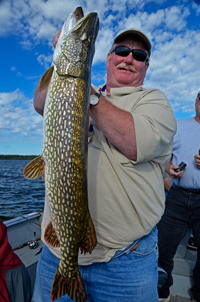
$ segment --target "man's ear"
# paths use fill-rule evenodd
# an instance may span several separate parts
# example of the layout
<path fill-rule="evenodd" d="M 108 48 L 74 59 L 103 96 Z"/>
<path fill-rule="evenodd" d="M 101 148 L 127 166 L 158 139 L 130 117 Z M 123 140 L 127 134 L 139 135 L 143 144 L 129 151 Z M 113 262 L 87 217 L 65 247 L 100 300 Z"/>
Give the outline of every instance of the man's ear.
<path fill-rule="evenodd" d="M 149 61 L 145 63 L 145 70 L 147 71 L 148 68 L 150 63 L 149 62 Z"/>
<path fill-rule="evenodd" d="M 108 65 L 111 59 L 112 55 L 113 54 L 109 52 L 107 55 L 106 68 L 107 69 L 108 69 Z"/>

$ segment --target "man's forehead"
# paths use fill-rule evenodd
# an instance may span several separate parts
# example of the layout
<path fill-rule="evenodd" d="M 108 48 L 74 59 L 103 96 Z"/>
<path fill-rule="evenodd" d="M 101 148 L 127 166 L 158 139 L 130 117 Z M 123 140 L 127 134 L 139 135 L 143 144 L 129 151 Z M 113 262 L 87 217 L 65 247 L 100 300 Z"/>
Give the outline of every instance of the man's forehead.
<path fill-rule="evenodd" d="M 124 39 L 120 39 L 122 40 L 116 42 L 116 45 L 124 45 L 128 44 L 133 46 L 135 45 L 145 48 L 145 46 L 142 40 L 140 41 L 139 41 L 132 39 L 132 37 L 129 38 L 130 37 L 128 37 Z"/>

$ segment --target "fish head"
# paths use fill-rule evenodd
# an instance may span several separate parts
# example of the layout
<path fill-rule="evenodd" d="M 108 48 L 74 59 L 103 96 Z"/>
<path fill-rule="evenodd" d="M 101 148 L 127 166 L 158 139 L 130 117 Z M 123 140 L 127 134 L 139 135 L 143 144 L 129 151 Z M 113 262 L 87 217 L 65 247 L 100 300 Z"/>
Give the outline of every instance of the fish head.
<path fill-rule="evenodd" d="M 65 35 L 66 36 L 72 30 L 75 25 L 84 15 L 82 8 L 83 7 L 77 7 L 74 11 L 74 12 L 69 14 L 66 19 L 61 30 L 56 46 L 54 52 L 53 56 L 53 60 L 54 64 L 56 64 L 60 55 L 62 52 L 62 47 Z"/>
<path fill-rule="evenodd" d="M 77 78 L 86 78 L 91 68 L 92 60 L 94 55 L 95 49 L 95 41 L 98 33 L 99 27 L 99 21 L 97 13 L 89 13 L 89 14 L 77 22 L 73 29 L 72 29 L 68 35 L 64 37 L 63 42 L 62 48 L 62 52 L 58 60 L 57 68 L 57 72 L 59 76 L 73 77 Z"/>

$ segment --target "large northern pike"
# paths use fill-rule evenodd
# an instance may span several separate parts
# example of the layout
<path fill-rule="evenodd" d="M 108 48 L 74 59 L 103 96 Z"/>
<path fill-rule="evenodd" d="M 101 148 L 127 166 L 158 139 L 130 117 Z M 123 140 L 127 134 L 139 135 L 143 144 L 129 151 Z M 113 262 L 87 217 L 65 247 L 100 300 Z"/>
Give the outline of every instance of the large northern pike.
<path fill-rule="evenodd" d="M 94 228 L 88 208 L 87 193 L 87 161 L 85 157 L 85 141 L 86 123 L 90 90 L 90 81 L 91 67 L 95 46 L 95 41 L 99 27 L 99 21 L 96 13 L 91 13 L 79 20 L 71 30 L 66 33 L 61 32 L 62 36 L 55 49 L 53 63 L 49 71 L 46 72 L 41 80 L 41 90 L 49 84 L 48 90 L 45 103 L 43 148 L 41 156 L 35 159 L 24 168 L 24 176 L 31 179 L 39 177 L 45 169 L 45 188 L 50 210 L 51 220 L 46 229 L 44 236 L 46 241 L 53 246 L 60 246 L 61 252 L 61 259 L 53 281 L 51 296 L 52 302 L 67 293 L 72 299 L 78 302 L 83 302 L 87 301 L 85 289 L 78 267 L 78 251 L 80 247 L 81 252 L 92 252 L 97 242 Z M 80 17 L 80 11 L 76 10 L 71 18 Z"/>

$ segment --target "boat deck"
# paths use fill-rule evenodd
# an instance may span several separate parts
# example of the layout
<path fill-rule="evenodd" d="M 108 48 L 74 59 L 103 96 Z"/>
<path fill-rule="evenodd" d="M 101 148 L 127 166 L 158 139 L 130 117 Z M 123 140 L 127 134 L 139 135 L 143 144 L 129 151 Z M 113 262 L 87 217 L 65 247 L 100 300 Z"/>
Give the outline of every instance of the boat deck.
<path fill-rule="evenodd" d="M 16 249 L 15 252 L 16 253 L 27 268 L 28 271 L 31 279 L 31 287 L 33 291 L 33 289 L 34 283 L 36 275 L 36 273 L 37 263 L 39 259 L 41 254 L 41 250 L 43 246 L 43 242 L 40 240 L 38 240 L 38 247 L 34 249 L 30 249 L 29 245 L 19 249 Z"/>
<path fill-rule="evenodd" d="M 41 230 L 40 228 L 42 217 L 40 213 L 34 213 L 26 215 L 29 220 L 18 218 L 7 221 L 6 222 L 8 233 L 9 242 L 16 253 L 28 269 L 31 278 L 32 290 L 33 288 L 36 272 L 37 263 L 40 257 L 41 253 L 41 248 L 43 247 L 43 243 L 40 239 L 41 234 Z M 173 273 L 174 283 L 170 290 L 171 294 L 170 302 L 190 302 L 192 299 L 192 295 L 190 289 L 193 284 L 192 272 L 196 261 L 197 253 L 196 251 L 192 251 L 187 249 L 187 243 L 191 232 L 188 232 L 185 237 L 180 244 L 178 248 L 175 256 L 175 260 Z M 37 240 L 39 246 L 32 250 L 29 245 L 24 244 L 31 240 Z"/>
<path fill-rule="evenodd" d="M 190 236 L 190 232 L 188 232 L 180 244 L 177 250 L 174 261 L 173 277 L 174 283 L 170 290 L 171 293 L 170 302 L 188 302 L 192 300 L 192 294 L 190 290 L 191 286 L 194 284 L 193 281 L 192 274 L 196 261 L 197 255 L 197 251 L 188 250 L 187 247 L 188 240 Z"/>
<path fill-rule="evenodd" d="M 41 235 L 41 227 L 42 213 L 32 213 L 30 214 L 24 215 L 25 218 L 18 217 L 4 222 L 7 227 L 8 239 L 15 253 L 16 253 L 27 268 L 28 271 L 31 278 L 31 285 L 33 290 L 36 272 L 37 263 L 40 257 L 41 253 L 40 253 L 43 243 L 40 239 Z M 34 249 L 31 249 L 29 243 L 32 241 L 37 241 L 39 246 Z"/>

